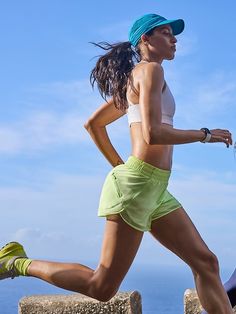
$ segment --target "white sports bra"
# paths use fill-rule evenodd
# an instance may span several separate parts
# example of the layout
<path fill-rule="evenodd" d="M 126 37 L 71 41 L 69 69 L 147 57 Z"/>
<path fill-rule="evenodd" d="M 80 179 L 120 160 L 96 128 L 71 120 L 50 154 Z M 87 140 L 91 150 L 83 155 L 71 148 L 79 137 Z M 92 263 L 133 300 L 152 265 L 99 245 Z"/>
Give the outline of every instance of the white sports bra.
<path fill-rule="evenodd" d="M 165 84 L 165 88 L 163 92 L 162 93 L 161 101 L 162 109 L 162 123 L 165 123 L 173 126 L 173 118 L 175 111 L 175 101 L 173 96 L 167 84 Z M 136 122 L 141 122 L 140 106 L 141 105 L 132 103 L 127 99 L 129 106 L 127 110 L 126 111 L 128 119 L 129 126 L 131 126 L 131 123 Z"/>

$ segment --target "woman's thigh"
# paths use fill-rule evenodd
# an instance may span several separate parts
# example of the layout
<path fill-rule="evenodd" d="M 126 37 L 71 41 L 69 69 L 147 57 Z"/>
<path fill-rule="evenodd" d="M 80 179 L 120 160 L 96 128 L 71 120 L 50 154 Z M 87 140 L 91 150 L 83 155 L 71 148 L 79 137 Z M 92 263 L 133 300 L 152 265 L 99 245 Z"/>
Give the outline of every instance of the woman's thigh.
<path fill-rule="evenodd" d="M 95 280 L 97 285 L 103 287 L 108 284 L 107 289 L 114 288 L 118 288 L 121 282 L 128 271 L 138 250 L 140 244 L 143 236 L 143 232 L 137 230 L 128 225 L 118 214 L 110 215 L 107 217 L 102 246 L 101 254 L 99 264 L 95 272 L 92 280 Z M 113 287 L 109 287 L 110 284 Z"/>
<path fill-rule="evenodd" d="M 204 265 L 200 265 L 213 257 L 208 247 L 202 238 L 191 220 L 183 208 L 182 207 L 160 218 L 153 221 L 150 232 L 160 243 L 173 252 L 189 265 L 192 269 L 197 271 Z"/>

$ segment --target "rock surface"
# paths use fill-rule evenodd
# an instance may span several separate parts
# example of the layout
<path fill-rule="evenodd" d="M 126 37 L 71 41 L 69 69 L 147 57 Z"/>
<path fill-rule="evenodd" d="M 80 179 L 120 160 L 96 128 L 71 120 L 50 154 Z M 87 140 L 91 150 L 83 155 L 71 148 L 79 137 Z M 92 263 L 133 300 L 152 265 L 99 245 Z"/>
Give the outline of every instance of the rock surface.
<path fill-rule="evenodd" d="M 142 314 L 141 295 L 137 290 L 132 292 L 119 292 L 108 302 L 100 302 L 94 299 L 85 296 L 80 294 L 62 295 L 36 295 L 22 298 L 19 302 L 18 309 L 19 309 L 18 313 L 21 314 L 90 314 L 110 314 L 114 313 L 125 314 Z"/>
<path fill-rule="evenodd" d="M 195 289 L 187 289 L 184 294 L 184 314 L 201 314 L 202 310 L 202 309 L 197 293 Z M 234 313 L 236 313 L 236 305 L 233 310 Z"/>

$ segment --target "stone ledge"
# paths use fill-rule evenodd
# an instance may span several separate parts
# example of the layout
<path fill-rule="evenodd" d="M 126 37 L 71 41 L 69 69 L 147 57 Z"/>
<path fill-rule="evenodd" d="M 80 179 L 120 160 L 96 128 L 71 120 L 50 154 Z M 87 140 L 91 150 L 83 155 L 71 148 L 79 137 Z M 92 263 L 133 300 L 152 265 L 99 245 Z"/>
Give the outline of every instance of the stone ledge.
<path fill-rule="evenodd" d="M 126 314 L 142 314 L 141 294 L 137 291 L 133 291 L 131 292 L 119 292 L 108 302 L 101 302 L 81 294 L 61 295 L 36 295 L 27 297 L 23 297 L 19 302 L 18 309 L 18 314 L 99 314 L 109 314 L 113 313 Z"/>
<path fill-rule="evenodd" d="M 195 289 L 187 289 L 184 294 L 184 314 L 201 314 L 202 309 L 197 293 Z M 236 305 L 233 310 L 233 313 L 236 313 Z"/>

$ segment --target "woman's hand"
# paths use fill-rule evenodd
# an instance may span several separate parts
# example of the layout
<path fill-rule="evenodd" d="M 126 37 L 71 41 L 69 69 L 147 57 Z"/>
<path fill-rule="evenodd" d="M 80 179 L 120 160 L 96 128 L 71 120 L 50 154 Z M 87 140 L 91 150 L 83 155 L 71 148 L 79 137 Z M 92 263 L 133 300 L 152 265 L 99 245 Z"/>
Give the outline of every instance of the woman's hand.
<path fill-rule="evenodd" d="M 209 143 L 220 142 L 221 142 L 225 143 L 228 148 L 230 144 L 231 146 L 232 144 L 232 134 L 228 131 L 230 130 L 217 129 L 213 129 L 209 131 L 211 132 L 211 138 L 209 142 Z"/>

